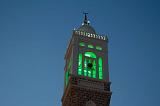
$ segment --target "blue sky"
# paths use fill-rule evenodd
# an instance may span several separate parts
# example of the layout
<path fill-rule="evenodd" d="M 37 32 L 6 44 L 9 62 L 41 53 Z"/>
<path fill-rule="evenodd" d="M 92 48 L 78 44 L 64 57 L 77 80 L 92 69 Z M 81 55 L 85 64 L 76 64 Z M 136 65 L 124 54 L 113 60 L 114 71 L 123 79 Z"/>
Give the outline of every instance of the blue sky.
<path fill-rule="evenodd" d="M 160 28 L 160 4 L 158 0 L 67 0 L 0 0 L 0 106 L 61 106 L 61 97 L 63 93 L 64 57 L 67 43 L 71 37 L 72 29 L 80 26 L 83 20 L 83 11 L 87 11 L 89 14 L 88 18 L 98 34 L 107 34 L 109 38 L 109 61 L 111 86 L 112 90 L 111 106 L 159 106 L 160 104 L 159 100 L 160 96 L 160 77 L 159 79 L 160 71 L 160 55 Z"/>

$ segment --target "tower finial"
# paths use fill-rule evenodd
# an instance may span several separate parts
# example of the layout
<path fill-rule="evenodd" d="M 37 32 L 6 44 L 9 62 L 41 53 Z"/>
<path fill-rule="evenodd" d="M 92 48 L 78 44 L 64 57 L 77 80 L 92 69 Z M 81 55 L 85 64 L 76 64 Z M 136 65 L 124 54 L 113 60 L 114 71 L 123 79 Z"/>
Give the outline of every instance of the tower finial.
<path fill-rule="evenodd" d="M 87 18 L 87 14 L 89 13 L 83 12 L 84 16 L 85 15 L 83 24 L 85 25 L 89 25 L 88 19 Z"/>

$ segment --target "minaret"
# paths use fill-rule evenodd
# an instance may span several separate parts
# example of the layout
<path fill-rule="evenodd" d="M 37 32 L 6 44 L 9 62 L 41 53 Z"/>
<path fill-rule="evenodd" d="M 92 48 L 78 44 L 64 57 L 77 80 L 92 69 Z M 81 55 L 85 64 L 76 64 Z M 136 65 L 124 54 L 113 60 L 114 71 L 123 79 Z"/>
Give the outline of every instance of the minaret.
<path fill-rule="evenodd" d="M 108 41 L 107 36 L 98 35 L 94 29 L 90 24 L 87 18 L 87 13 L 83 13 L 85 14 L 84 20 L 82 24 L 82 26 L 75 30 L 73 30 L 72 36 L 69 43 L 65 56 L 65 64 L 64 73 L 65 71 L 64 78 L 64 93 L 62 99 L 62 106 L 109 106 L 110 102 L 111 95 L 110 86 L 109 76 L 108 59 Z"/>

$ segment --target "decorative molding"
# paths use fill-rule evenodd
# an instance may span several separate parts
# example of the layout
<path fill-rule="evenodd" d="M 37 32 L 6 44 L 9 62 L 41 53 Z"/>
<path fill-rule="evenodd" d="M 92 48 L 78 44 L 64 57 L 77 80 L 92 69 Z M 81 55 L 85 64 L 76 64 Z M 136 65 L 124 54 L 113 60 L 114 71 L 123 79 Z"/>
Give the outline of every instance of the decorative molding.
<path fill-rule="evenodd" d="M 81 35 L 84 36 L 98 39 L 102 40 L 106 40 L 106 36 L 98 35 L 99 34 L 94 34 L 82 31 L 76 30 L 75 29 L 75 34 Z"/>

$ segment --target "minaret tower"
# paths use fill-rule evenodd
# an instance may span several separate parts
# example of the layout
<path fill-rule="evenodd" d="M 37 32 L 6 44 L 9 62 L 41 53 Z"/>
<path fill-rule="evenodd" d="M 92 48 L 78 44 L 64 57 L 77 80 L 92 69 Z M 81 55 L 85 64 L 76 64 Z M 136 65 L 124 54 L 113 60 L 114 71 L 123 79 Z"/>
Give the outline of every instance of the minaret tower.
<path fill-rule="evenodd" d="M 109 106 L 110 102 L 111 95 L 110 86 L 109 76 L 108 59 L 108 41 L 107 36 L 102 36 L 97 34 L 93 27 L 90 24 L 87 18 L 87 13 L 83 13 L 85 14 L 84 20 L 82 26 L 77 29 L 73 30 L 72 36 L 69 43 L 65 56 L 64 81 L 64 93 L 62 99 L 62 106 Z"/>

